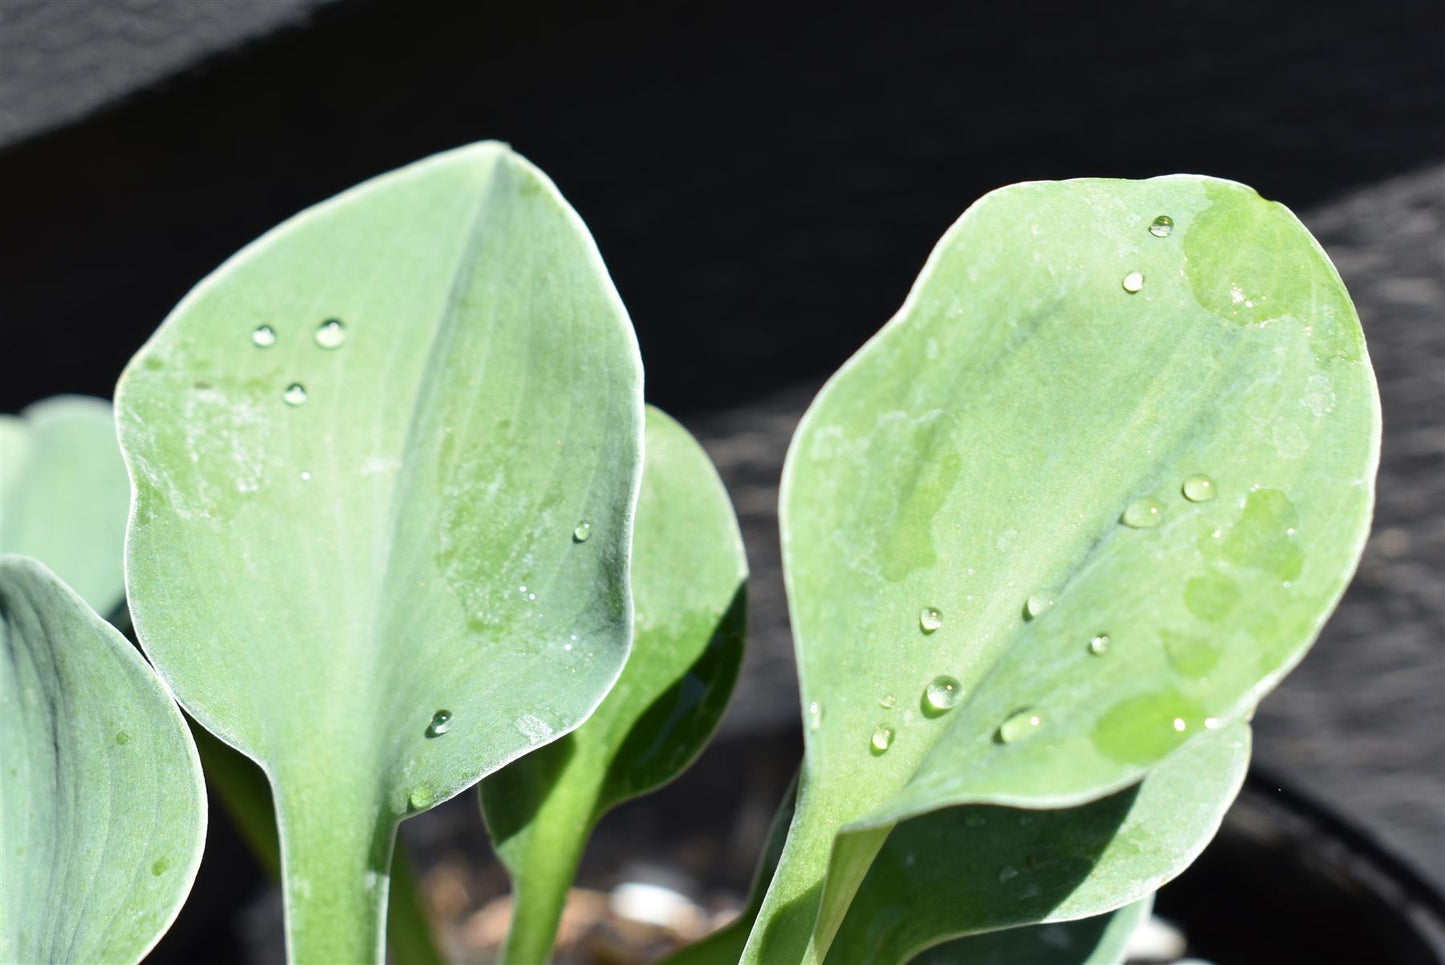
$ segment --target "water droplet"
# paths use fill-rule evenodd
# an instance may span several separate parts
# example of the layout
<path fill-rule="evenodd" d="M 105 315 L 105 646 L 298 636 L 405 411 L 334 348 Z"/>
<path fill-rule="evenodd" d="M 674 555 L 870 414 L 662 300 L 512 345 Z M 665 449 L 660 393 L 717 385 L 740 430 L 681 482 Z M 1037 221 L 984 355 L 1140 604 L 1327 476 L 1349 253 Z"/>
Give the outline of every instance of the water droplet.
<path fill-rule="evenodd" d="M 1000 884 L 1004 884 L 1018 877 L 1019 873 L 1018 869 L 1009 865 L 1005 865 L 999 872 L 997 877 Z"/>
<path fill-rule="evenodd" d="M 303 471 L 299 474 L 302 481 L 310 481 L 313 475 L 308 471 Z"/>
<path fill-rule="evenodd" d="M 1124 290 L 1131 294 L 1139 292 L 1142 288 L 1144 284 L 1144 277 L 1142 273 L 1138 271 L 1132 271 L 1124 276 L 1121 283 Z"/>
<path fill-rule="evenodd" d="M 1150 234 L 1160 238 L 1169 236 L 1173 232 L 1174 223 L 1171 217 L 1167 215 L 1161 215 L 1154 219 L 1148 229 Z"/>
<path fill-rule="evenodd" d="M 813 701 L 809 703 L 807 710 L 808 720 L 808 730 L 815 731 L 820 727 L 822 716 L 822 705 L 817 701 Z"/>
<path fill-rule="evenodd" d="M 1025 603 L 1025 617 L 1030 620 L 1036 619 L 1041 616 L 1051 608 L 1054 602 L 1051 596 L 1040 593 L 1030 594 Z"/>
<path fill-rule="evenodd" d="M 344 324 L 340 320 L 332 318 L 325 321 L 319 325 L 314 334 L 315 343 L 324 350 L 333 350 L 342 346 L 346 340 L 347 334 Z"/>
<path fill-rule="evenodd" d="M 1186 498 L 1193 502 L 1206 502 L 1215 498 L 1216 494 L 1214 483 L 1208 476 L 1200 475 L 1188 477 L 1182 484 L 1182 491 Z"/>
<path fill-rule="evenodd" d="M 920 611 L 919 620 L 920 627 L 924 634 L 930 634 L 942 627 L 943 619 L 943 613 L 936 607 L 929 606 L 924 608 Z"/>
<path fill-rule="evenodd" d="M 1106 634 L 1098 634 L 1091 638 L 1088 645 L 1089 653 L 1096 655 L 1104 655 L 1108 650 L 1112 639 Z"/>
<path fill-rule="evenodd" d="M 1042 721 L 1041 716 L 1033 710 L 1025 708 L 1017 711 L 1011 715 L 1000 725 L 997 736 L 1001 743 L 1012 743 L 1023 739 L 1035 733 Z"/>
<path fill-rule="evenodd" d="M 879 698 L 878 705 L 884 709 L 892 709 L 896 704 L 896 699 L 894 695 L 890 693 Z"/>
<path fill-rule="evenodd" d="M 436 795 L 434 789 L 428 785 L 422 783 L 411 790 L 408 800 L 410 807 L 414 810 L 419 811 L 427 809 L 434 803 Z"/>
<path fill-rule="evenodd" d="M 1218 718 L 1212 717 L 1207 717 L 1204 721 L 1204 727 L 1209 730 L 1213 730 L 1217 729 L 1221 726 L 1221 722 Z"/>
<path fill-rule="evenodd" d="M 308 400 L 308 393 L 304 386 L 299 383 L 292 383 L 285 390 L 283 396 L 285 403 L 293 407 L 302 405 Z"/>
<path fill-rule="evenodd" d="M 873 733 L 870 739 L 870 745 L 872 752 L 876 755 L 881 755 L 890 748 L 894 740 L 895 732 L 892 727 L 880 724 Z"/>
<path fill-rule="evenodd" d="M 958 701 L 961 691 L 961 684 L 955 677 L 940 674 L 926 685 L 923 697 L 923 712 L 930 716 L 940 715 L 952 709 Z"/>
<path fill-rule="evenodd" d="M 124 731 L 118 731 L 115 736 L 115 741 L 117 745 L 124 745 L 128 743 L 130 739 L 130 735 Z"/>
<path fill-rule="evenodd" d="M 1187 722 L 1182 718 L 1175 718 L 1172 722 L 1173 729 L 1177 732 L 1183 733 L 1187 728 Z"/>
<path fill-rule="evenodd" d="M 534 601 L 538 598 L 535 592 L 527 594 L 527 599 L 530 601 Z"/>
<path fill-rule="evenodd" d="M 268 348 L 274 345 L 277 340 L 277 335 L 274 329 L 268 325 L 262 325 L 255 328 L 251 334 L 251 340 L 256 347 L 261 348 Z"/>
<path fill-rule="evenodd" d="M 1157 527 L 1163 520 L 1163 507 L 1158 501 L 1150 497 L 1132 500 L 1122 514 L 1121 521 L 1127 526 L 1137 529 L 1143 529 Z"/>
<path fill-rule="evenodd" d="M 589 522 L 584 520 L 578 523 L 573 530 L 572 537 L 575 543 L 583 543 L 587 541 L 590 536 L 591 527 Z"/>
<path fill-rule="evenodd" d="M 426 737 L 431 738 L 438 737 L 448 732 L 453 714 L 448 710 L 439 708 L 434 714 L 429 725 L 426 730 Z"/>
<path fill-rule="evenodd" d="M 152 863 L 150 869 L 153 876 L 160 876 L 169 868 L 169 860 L 165 858 L 160 858 Z"/>

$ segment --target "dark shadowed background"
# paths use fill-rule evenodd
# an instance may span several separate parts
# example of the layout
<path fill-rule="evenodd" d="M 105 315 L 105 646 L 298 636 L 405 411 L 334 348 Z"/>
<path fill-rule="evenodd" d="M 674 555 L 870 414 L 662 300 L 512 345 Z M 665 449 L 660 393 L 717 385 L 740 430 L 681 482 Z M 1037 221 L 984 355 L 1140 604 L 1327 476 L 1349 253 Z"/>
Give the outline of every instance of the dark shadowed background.
<path fill-rule="evenodd" d="M 715 830 L 721 879 L 744 882 L 757 838 L 798 750 L 797 711 L 775 534 L 776 483 L 790 431 L 820 382 L 893 313 L 939 234 L 982 192 L 1018 180 L 1195 172 L 1242 180 L 1299 212 L 1335 260 L 1357 303 L 1380 381 L 1386 427 L 1376 528 L 1355 583 L 1312 655 L 1259 710 L 1256 761 L 1303 793 L 1327 803 L 1437 884 L 1445 884 L 1445 55 L 1445 6 L 1434 0 L 1065 3 L 1054 0 L 902 7 L 837 0 L 831 3 L 442 3 L 413 0 L 217 0 L 190 2 L 0 2 L 0 411 L 63 391 L 109 396 L 121 366 L 187 289 L 238 247 L 283 218 L 356 182 L 441 149 L 484 138 L 505 139 L 547 171 L 588 222 L 635 322 L 647 367 L 648 396 L 698 433 L 721 468 L 743 520 L 753 567 L 751 655 L 719 743 L 661 800 L 708 811 L 679 817 L 626 808 L 606 825 L 591 867 L 624 855 L 662 819 Z M 407 832 L 424 854 L 455 825 L 477 825 L 467 794 Z M 216 840 L 207 866 L 242 861 L 234 841 Z"/>

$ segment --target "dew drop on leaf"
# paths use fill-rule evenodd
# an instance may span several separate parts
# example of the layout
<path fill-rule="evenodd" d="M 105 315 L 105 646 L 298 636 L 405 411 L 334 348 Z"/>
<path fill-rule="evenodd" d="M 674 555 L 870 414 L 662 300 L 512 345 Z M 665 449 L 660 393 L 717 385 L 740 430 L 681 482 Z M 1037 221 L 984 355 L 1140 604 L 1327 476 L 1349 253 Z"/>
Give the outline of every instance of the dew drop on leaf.
<path fill-rule="evenodd" d="M 878 702 L 879 706 L 885 709 L 892 709 L 896 703 L 896 699 L 894 695 L 890 693 L 879 698 Z"/>
<path fill-rule="evenodd" d="M 1144 284 L 1144 277 L 1142 273 L 1138 271 L 1132 271 L 1124 276 L 1121 283 L 1124 290 L 1131 294 L 1139 292 L 1142 288 Z"/>
<path fill-rule="evenodd" d="M 1162 238 L 1168 236 L 1172 233 L 1174 225 L 1172 218 L 1167 215 L 1159 215 L 1151 224 L 1148 230 L 1151 235 Z"/>
<path fill-rule="evenodd" d="M 583 543 L 587 541 L 590 536 L 591 528 L 590 523 L 584 520 L 577 523 L 573 530 L 572 537 L 575 543 Z"/>
<path fill-rule="evenodd" d="M 1035 733 L 1042 721 L 1041 715 L 1030 709 L 1021 709 L 1008 717 L 999 727 L 997 736 L 1001 743 L 1012 743 L 1028 737 Z"/>
<path fill-rule="evenodd" d="M 1006 865 L 1000 869 L 997 877 L 1000 884 L 1004 884 L 1018 877 L 1019 873 L 1018 869 L 1010 865 Z"/>
<path fill-rule="evenodd" d="M 1090 639 L 1088 646 L 1089 652 L 1094 655 L 1104 655 L 1108 650 L 1112 639 L 1106 634 L 1098 634 Z"/>
<path fill-rule="evenodd" d="M 268 325 L 261 325 L 254 329 L 251 335 L 251 340 L 254 345 L 259 348 L 268 348 L 274 346 L 277 340 L 277 335 L 274 329 Z"/>
<path fill-rule="evenodd" d="M 130 739 L 130 735 L 125 731 L 118 731 L 115 736 L 115 741 L 117 745 L 124 745 L 128 743 Z"/>
<path fill-rule="evenodd" d="M 169 868 L 169 860 L 165 858 L 160 858 L 152 863 L 150 869 L 153 876 L 160 876 Z"/>
<path fill-rule="evenodd" d="M 422 783 L 411 790 L 408 800 L 410 806 L 413 810 L 420 811 L 430 807 L 435 802 L 435 792 L 431 786 Z"/>
<path fill-rule="evenodd" d="M 431 738 L 438 737 L 448 732 L 453 714 L 448 710 L 439 708 L 434 714 L 426 730 L 426 737 Z"/>
<path fill-rule="evenodd" d="M 952 709 L 958 701 L 961 690 L 961 684 L 955 677 L 940 674 L 926 685 L 923 697 L 923 705 L 924 713 L 930 716 L 940 715 Z"/>
<path fill-rule="evenodd" d="M 808 719 L 808 730 L 815 731 L 820 727 L 822 716 L 822 705 L 817 701 L 813 701 L 809 703 L 807 711 Z"/>
<path fill-rule="evenodd" d="M 304 386 L 299 383 L 292 383 L 285 390 L 283 394 L 283 399 L 286 404 L 294 407 L 304 404 L 308 398 L 308 393 Z"/>
<path fill-rule="evenodd" d="M 332 318 L 325 321 L 319 325 L 314 334 L 315 343 L 321 348 L 327 350 L 333 350 L 341 347 L 347 339 L 347 332 L 344 324 L 340 320 Z"/>
<path fill-rule="evenodd" d="M 892 727 L 880 724 L 873 733 L 870 739 L 870 745 L 872 752 L 876 755 L 880 755 L 887 751 L 893 744 L 895 732 Z"/>
<path fill-rule="evenodd" d="M 1163 507 L 1156 499 L 1146 497 L 1131 501 L 1122 514 L 1121 521 L 1127 526 L 1137 529 L 1153 528 L 1159 525 L 1163 518 Z"/>
<path fill-rule="evenodd" d="M 1037 619 L 1052 607 L 1054 601 L 1050 596 L 1040 593 L 1030 594 L 1025 603 L 1025 617 L 1030 620 Z"/>
<path fill-rule="evenodd" d="M 924 634 L 930 634 L 942 627 L 943 619 L 943 613 L 936 607 L 929 606 L 924 608 L 920 611 L 919 620 L 920 627 Z"/>
<path fill-rule="evenodd" d="M 1195 475 L 1186 479 L 1182 485 L 1182 491 L 1186 498 L 1193 502 L 1206 502 L 1215 498 L 1216 492 L 1213 481 L 1207 476 L 1201 475 Z"/>

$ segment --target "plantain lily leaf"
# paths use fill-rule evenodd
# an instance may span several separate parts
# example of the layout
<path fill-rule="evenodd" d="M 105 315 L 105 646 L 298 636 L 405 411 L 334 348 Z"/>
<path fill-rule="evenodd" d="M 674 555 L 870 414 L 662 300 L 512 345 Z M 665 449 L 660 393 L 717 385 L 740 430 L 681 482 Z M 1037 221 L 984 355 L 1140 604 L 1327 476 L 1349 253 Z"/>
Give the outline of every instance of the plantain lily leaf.
<path fill-rule="evenodd" d="M 41 560 L 103 616 L 110 616 L 124 601 L 123 543 L 130 488 L 117 444 L 115 424 L 110 405 L 102 399 L 77 396 L 57 396 L 28 406 L 19 416 L 0 415 L 0 552 L 22 554 Z"/>
<path fill-rule="evenodd" d="M 968 937 L 937 946 L 913 959 L 912 965 L 1069 965 L 1117 965 L 1125 960 L 1125 952 L 1130 938 L 1150 913 L 1153 903 L 1153 894 L 1107 914 L 1065 922 L 1019 927 Z"/>
<path fill-rule="evenodd" d="M 289 956 L 296 961 L 379 961 L 392 845 L 399 819 L 437 804 L 586 720 L 620 673 L 632 639 L 628 563 L 641 448 L 640 362 L 630 325 L 585 226 L 543 174 L 501 144 L 485 143 L 442 154 L 359 186 L 288 221 L 234 257 L 188 295 L 123 373 L 116 396 L 120 439 L 136 493 L 127 540 L 127 586 L 140 642 L 193 718 L 262 766 L 272 786 L 281 841 Z"/>
<path fill-rule="evenodd" d="M 703 450 L 681 426 L 656 408 L 646 410 L 646 454 L 634 534 L 632 575 L 634 634 L 632 654 L 618 683 L 587 722 L 568 736 L 526 756 L 481 783 L 481 801 L 496 847 L 514 882 L 514 917 L 503 960 L 534 963 L 549 958 L 565 899 L 592 828 L 608 809 L 663 785 L 686 768 L 706 744 L 722 715 L 738 673 L 744 640 L 746 561 L 738 527 L 726 490 Z"/>
<path fill-rule="evenodd" d="M 906 820 L 893 829 L 856 894 L 827 957 L 828 965 L 908 962 L 924 950 L 957 937 L 1047 922 L 1063 922 L 1104 914 L 1148 896 L 1187 867 L 1213 837 L 1244 780 L 1249 758 L 1249 726 L 1242 722 L 1190 742 L 1150 772 L 1141 783 L 1079 807 L 1031 812 L 978 804 L 948 808 Z M 1020 954 L 1014 961 L 1034 961 Z"/>
<path fill-rule="evenodd" d="M 0 856 L 0 962 L 139 962 L 173 922 L 189 892 L 200 862 L 206 831 L 206 800 L 198 758 L 180 711 L 150 668 L 128 642 L 42 564 L 23 556 L 0 555 Z"/>
<path fill-rule="evenodd" d="M 1341 282 L 1319 246 L 1288 210 L 1233 182 L 1178 175 L 1140 182 L 1093 180 L 1030 183 L 998 190 L 975 204 L 942 239 L 898 315 L 833 377 L 802 420 L 785 466 L 780 504 L 783 557 L 807 728 L 801 793 L 788 844 L 748 948 L 748 961 L 820 961 L 871 861 L 896 821 L 961 803 L 1053 809 L 1086 803 L 1130 784 L 1194 736 L 1242 717 L 1303 655 L 1352 575 L 1368 529 L 1379 440 L 1378 400 L 1358 321 Z"/>

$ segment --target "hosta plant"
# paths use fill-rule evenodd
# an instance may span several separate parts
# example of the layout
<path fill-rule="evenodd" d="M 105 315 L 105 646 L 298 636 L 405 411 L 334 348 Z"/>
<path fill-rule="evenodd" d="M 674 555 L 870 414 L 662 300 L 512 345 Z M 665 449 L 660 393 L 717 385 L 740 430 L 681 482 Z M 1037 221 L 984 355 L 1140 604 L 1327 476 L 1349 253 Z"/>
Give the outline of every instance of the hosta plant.
<path fill-rule="evenodd" d="M 1183 177 L 1033 183 L 1002 189 L 976 203 L 941 240 L 899 313 L 832 378 L 805 415 L 788 454 L 778 510 L 807 750 L 738 922 L 675 956 L 680 962 L 1090 962 L 1115 960 L 1158 886 L 1180 872 L 1211 838 L 1244 777 L 1252 707 L 1302 656 L 1347 584 L 1367 531 L 1378 439 L 1378 405 L 1359 327 L 1338 276 L 1290 212 L 1229 181 Z M 745 560 L 727 495 L 701 449 L 674 420 L 642 405 L 642 369 L 630 324 L 583 224 L 540 171 L 490 142 L 444 154 L 374 180 L 289 220 L 232 258 L 187 297 L 124 371 L 115 413 L 133 496 L 124 551 L 127 602 L 150 668 L 46 569 L 17 557 L 0 567 L 5 653 L 43 654 L 60 669 L 102 652 L 148 697 L 149 711 L 102 710 L 92 730 L 150 727 L 175 760 L 161 795 L 186 818 L 155 827 L 143 795 L 114 798 L 116 862 L 132 874 L 158 847 L 193 872 L 202 797 L 174 698 L 202 727 L 207 773 L 263 851 L 278 847 L 292 961 L 380 961 L 386 947 L 387 899 L 412 908 L 409 879 L 390 877 L 397 824 L 474 785 L 517 897 L 506 961 L 545 961 L 587 836 L 607 809 L 670 780 L 697 755 L 721 716 L 740 664 Z M 38 428 L 5 425 L 4 549 L 44 557 L 101 608 L 122 556 L 106 525 L 66 509 L 79 456 L 11 464 L 10 451 L 45 452 Z M 12 659 L 0 681 L 6 760 L 0 818 L 6 855 L 73 819 L 18 773 L 116 768 L 114 750 L 48 741 Z M 21 895 L 84 885 L 68 862 L 9 864 L 0 881 L 0 946 L 75 961 L 97 946 L 34 936 L 85 933 L 80 905 L 34 910 Z M 190 874 L 126 898 L 146 927 L 94 957 L 137 958 L 183 898 Z M 45 704 L 98 711 L 94 682 L 56 671 Z M 391 948 L 403 960 L 436 957 L 422 930 Z"/>

